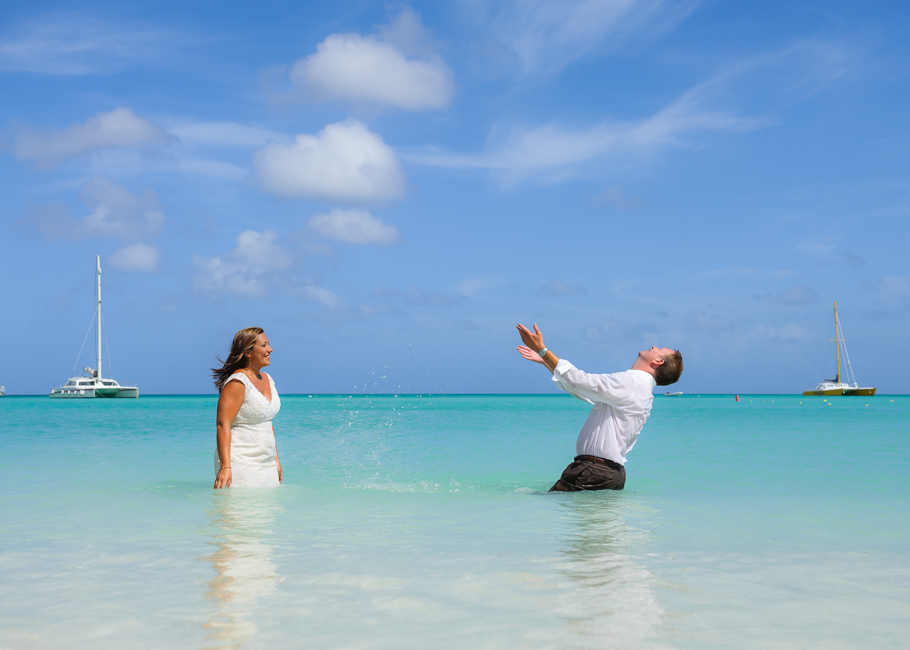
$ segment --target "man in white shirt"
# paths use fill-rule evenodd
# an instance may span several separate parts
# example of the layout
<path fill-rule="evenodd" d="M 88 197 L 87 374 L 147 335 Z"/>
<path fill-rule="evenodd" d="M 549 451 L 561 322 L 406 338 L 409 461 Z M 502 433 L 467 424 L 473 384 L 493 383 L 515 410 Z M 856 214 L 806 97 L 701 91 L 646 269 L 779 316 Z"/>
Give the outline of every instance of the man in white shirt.
<path fill-rule="evenodd" d="M 650 413 L 653 399 L 652 391 L 655 385 L 669 385 L 678 381 L 683 369 L 682 356 L 678 350 L 654 347 L 640 352 L 629 370 L 611 374 L 589 374 L 577 369 L 565 359 L 561 359 L 545 347 L 542 335 L 535 323 L 533 333 L 519 323 L 517 327 L 524 345 L 517 348 L 524 358 L 545 365 L 553 374 L 553 379 L 563 390 L 594 405 L 577 439 L 575 459 L 549 491 L 572 491 L 609 489 L 620 490 L 624 488 L 626 454 L 632 449 Z"/>

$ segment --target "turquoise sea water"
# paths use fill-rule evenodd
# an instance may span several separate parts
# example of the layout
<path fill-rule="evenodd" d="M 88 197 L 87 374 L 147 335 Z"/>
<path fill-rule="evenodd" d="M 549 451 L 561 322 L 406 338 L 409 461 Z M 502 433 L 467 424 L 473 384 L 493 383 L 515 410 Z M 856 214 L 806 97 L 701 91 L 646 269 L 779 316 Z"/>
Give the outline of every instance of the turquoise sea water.
<path fill-rule="evenodd" d="M 278 489 L 212 491 L 215 397 L 142 397 L 138 400 L 52 401 L 46 398 L 0 398 L 0 648 L 277 648 L 905 648 L 910 628 L 910 397 L 836 398 L 733 396 L 656 397 L 651 418 L 629 458 L 626 491 L 545 494 L 573 454 L 575 437 L 589 409 L 567 396 L 285 396 L 275 427 L 286 483 Z"/>

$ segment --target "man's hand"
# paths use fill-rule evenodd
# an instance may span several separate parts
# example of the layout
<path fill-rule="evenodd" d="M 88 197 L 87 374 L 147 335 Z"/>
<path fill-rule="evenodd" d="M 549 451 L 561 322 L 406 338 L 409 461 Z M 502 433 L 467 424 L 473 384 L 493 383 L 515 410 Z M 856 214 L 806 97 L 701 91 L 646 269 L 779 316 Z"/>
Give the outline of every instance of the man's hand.
<path fill-rule="evenodd" d="M 534 329 L 533 333 L 520 323 L 517 326 L 520 336 L 526 346 L 536 353 L 545 347 L 542 335 L 535 322 L 533 325 Z"/>
<path fill-rule="evenodd" d="M 537 352 L 535 352 L 526 346 L 522 345 L 517 347 L 517 349 L 523 358 L 527 359 L 527 360 L 546 365 L 544 361 Z"/>
<path fill-rule="evenodd" d="M 534 332 L 532 332 L 522 325 L 518 323 L 517 327 L 524 345 L 517 348 L 520 354 L 526 359 L 543 364 L 546 367 L 553 373 L 560 359 L 551 351 L 548 351 L 542 359 L 538 353 L 546 347 L 544 344 L 542 335 L 535 322 L 534 326 Z"/>

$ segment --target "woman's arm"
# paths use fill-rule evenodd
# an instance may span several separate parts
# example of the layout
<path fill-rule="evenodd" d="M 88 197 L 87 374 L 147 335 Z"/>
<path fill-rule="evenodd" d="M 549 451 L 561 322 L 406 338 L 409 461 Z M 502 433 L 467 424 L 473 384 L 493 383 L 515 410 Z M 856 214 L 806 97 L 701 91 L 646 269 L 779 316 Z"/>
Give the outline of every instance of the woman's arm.
<path fill-rule="evenodd" d="M 243 402 L 245 395 L 245 386 L 240 382 L 235 380 L 227 383 L 222 390 L 218 402 L 216 414 L 216 442 L 221 468 L 218 473 L 214 485 L 215 489 L 229 487 L 232 481 L 231 458 L 231 426 Z"/>
<path fill-rule="evenodd" d="M 283 479 L 281 463 L 280 463 L 277 452 L 277 443 L 276 446 L 276 456 L 274 457 L 277 467 L 278 475 L 279 479 L 279 483 L 282 483 Z M 274 438 L 274 425 L 272 425 L 273 433 Z"/>

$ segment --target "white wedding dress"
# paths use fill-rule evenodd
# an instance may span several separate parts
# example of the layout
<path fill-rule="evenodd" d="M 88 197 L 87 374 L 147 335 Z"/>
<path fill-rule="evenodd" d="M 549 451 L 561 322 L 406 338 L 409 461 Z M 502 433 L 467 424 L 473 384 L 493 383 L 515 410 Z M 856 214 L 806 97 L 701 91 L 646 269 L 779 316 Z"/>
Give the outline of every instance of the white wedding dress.
<path fill-rule="evenodd" d="M 277 452 L 272 420 L 280 411 L 280 399 L 271 376 L 267 375 L 271 390 L 271 402 L 264 397 L 244 373 L 239 372 L 230 376 L 227 381 L 238 380 L 245 386 L 244 400 L 231 426 L 231 458 L 232 480 L 231 487 L 271 487 L 280 485 L 275 457 Z M 220 467 L 220 461 L 216 450 L 214 459 L 216 476 Z"/>

